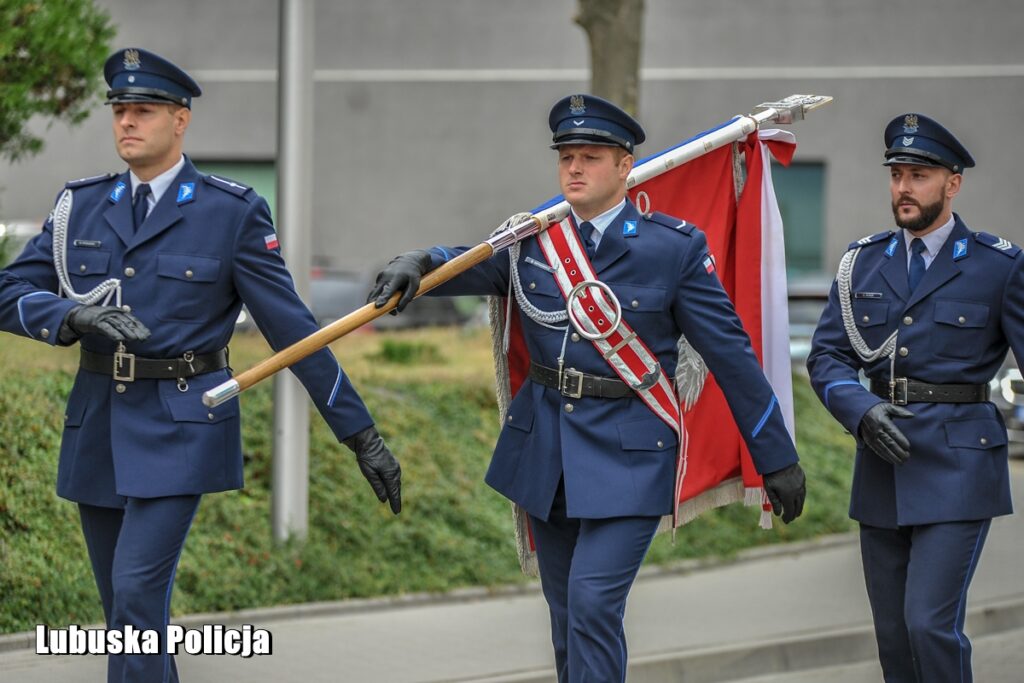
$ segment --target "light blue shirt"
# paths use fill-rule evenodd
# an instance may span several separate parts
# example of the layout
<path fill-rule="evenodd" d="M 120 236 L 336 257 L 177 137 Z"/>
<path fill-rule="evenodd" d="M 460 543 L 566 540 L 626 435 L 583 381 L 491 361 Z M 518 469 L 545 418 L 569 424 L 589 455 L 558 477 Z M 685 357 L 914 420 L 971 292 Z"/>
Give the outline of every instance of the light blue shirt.
<path fill-rule="evenodd" d="M 944 225 L 932 232 L 920 238 L 925 243 L 925 249 L 922 253 L 926 269 L 929 267 L 945 243 L 952 231 L 955 224 L 955 221 L 952 215 Z M 912 232 L 904 231 L 905 246 L 907 255 L 908 270 L 912 254 L 911 247 L 911 240 L 915 238 Z"/>
<path fill-rule="evenodd" d="M 168 170 L 160 174 L 148 182 L 151 192 L 147 198 L 147 206 L 146 217 L 150 213 L 162 196 L 167 190 L 184 165 L 185 159 L 183 155 L 178 162 Z M 130 172 L 133 204 L 134 204 L 135 191 L 142 182 L 133 172 Z"/>
<path fill-rule="evenodd" d="M 604 232 L 607 228 L 615 219 L 624 207 L 626 202 L 624 197 L 619 203 L 607 211 L 589 220 L 594 227 L 594 232 L 592 236 L 596 249 L 600 242 Z M 575 210 L 571 210 L 577 226 L 584 222 L 576 213 Z"/>

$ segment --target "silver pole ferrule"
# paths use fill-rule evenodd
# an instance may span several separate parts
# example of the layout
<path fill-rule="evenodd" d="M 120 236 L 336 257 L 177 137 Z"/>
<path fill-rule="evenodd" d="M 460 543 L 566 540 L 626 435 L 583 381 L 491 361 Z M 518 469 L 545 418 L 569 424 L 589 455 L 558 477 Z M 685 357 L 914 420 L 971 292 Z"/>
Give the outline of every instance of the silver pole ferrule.
<path fill-rule="evenodd" d="M 231 379 L 209 390 L 203 394 L 202 399 L 203 404 L 211 408 L 220 405 L 239 394 L 240 390 L 238 382 L 234 379 Z"/>

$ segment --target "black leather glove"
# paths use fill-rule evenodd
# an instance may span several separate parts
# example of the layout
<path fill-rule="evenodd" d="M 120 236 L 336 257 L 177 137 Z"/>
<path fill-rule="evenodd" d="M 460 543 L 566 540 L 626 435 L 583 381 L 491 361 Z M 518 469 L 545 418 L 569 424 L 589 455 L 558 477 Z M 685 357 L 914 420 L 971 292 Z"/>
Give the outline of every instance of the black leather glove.
<path fill-rule="evenodd" d="M 781 515 L 782 521 L 788 524 L 801 515 L 806 495 L 805 476 L 799 464 L 795 463 L 783 469 L 763 475 L 764 488 L 775 515 Z"/>
<path fill-rule="evenodd" d="M 120 308 L 91 305 L 80 305 L 70 310 L 62 323 L 59 335 L 61 342 L 68 344 L 87 334 L 97 334 L 118 342 L 145 341 L 151 334 L 147 327 L 136 317 Z"/>
<path fill-rule="evenodd" d="M 859 424 L 858 431 L 860 437 L 867 447 L 884 460 L 895 465 L 903 464 L 909 457 L 910 442 L 893 421 L 892 418 L 910 418 L 914 416 L 912 412 L 903 407 L 884 402 L 877 404 L 867 411 Z"/>
<path fill-rule="evenodd" d="M 419 288 L 421 277 L 430 270 L 431 258 L 429 252 L 422 250 L 414 250 L 400 255 L 393 259 L 377 276 L 375 285 L 367 298 L 367 302 L 373 301 L 376 308 L 382 308 L 396 292 L 403 292 L 397 304 L 395 311 L 400 312 L 413 300 Z"/>
<path fill-rule="evenodd" d="M 401 509 L 401 470 L 399 462 L 392 454 L 375 428 L 371 426 L 342 441 L 356 454 L 359 468 L 381 502 L 389 501 L 393 514 L 398 514 Z"/>

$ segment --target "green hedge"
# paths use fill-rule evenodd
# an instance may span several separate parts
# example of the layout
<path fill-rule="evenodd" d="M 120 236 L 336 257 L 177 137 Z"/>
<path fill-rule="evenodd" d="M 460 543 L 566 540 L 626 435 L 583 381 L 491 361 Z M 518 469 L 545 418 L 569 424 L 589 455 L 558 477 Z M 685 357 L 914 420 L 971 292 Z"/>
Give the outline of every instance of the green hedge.
<path fill-rule="evenodd" d="M 347 449 L 335 444 L 324 422 L 314 415 L 311 441 L 310 530 L 306 543 L 279 547 L 270 540 L 271 392 L 269 381 L 247 392 L 242 399 L 246 489 L 204 497 L 181 561 L 173 603 L 174 614 L 450 589 L 470 585 L 492 586 L 523 581 L 515 557 L 509 503 L 481 482 L 498 430 L 488 347 L 484 332 L 436 331 L 356 336 L 335 348 L 377 420 L 378 426 L 402 462 L 404 474 L 403 513 L 396 518 L 374 498 Z M 0 633 L 30 630 L 37 624 L 98 623 L 102 616 L 74 505 L 55 496 L 54 485 L 64 403 L 73 378 L 75 350 L 55 350 L 9 335 L 0 336 L 0 600 Z M 846 513 L 852 444 L 818 404 L 803 379 L 797 378 L 798 445 L 809 480 L 809 496 L 803 519 L 787 527 L 778 523 L 770 533 L 757 530 L 757 511 L 737 506 L 709 513 L 680 531 L 673 545 L 666 534 L 657 538 L 647 561 L 663 563 L 683 558 L 728 555 L 750 546 L 805 538 L 851 529 Z M 261 339 L 245 336 L 231 342 L 234 367 L 246 368 L 267 352 Z"/>

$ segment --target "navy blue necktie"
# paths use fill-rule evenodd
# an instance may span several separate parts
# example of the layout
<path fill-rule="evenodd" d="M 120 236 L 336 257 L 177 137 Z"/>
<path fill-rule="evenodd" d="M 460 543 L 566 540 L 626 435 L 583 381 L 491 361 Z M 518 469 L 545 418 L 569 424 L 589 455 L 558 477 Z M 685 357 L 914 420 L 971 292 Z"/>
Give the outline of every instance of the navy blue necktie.
<path fill-rule="evenodd" d="M 148 197 L 151 193 L 151 189 L 149 184 L 143 183 L 136 188 L 134 200 L 133 211 L 134 227 L 137 232 L 141 227 L 146 217 L 148 206 Z"/>
<path fill-rule="evenodd" d="M 595 231 L 593 224 L 588 221 L 585 221 L 580 224 L 580 233 L 588 258 L 592 260 L 594 257 L 596 249 L 593 238 Z"/>
<path fill-rule="evenodd" d="M 913 292 L 923 277 L 926 270 L 926 265 L 922 253 L 927 247 L 921 238 L 914 238 L 911 242 L 911 248 L 912 254 L 910 260 L 908 274 L 908 282 L 910 291 Z"/>

